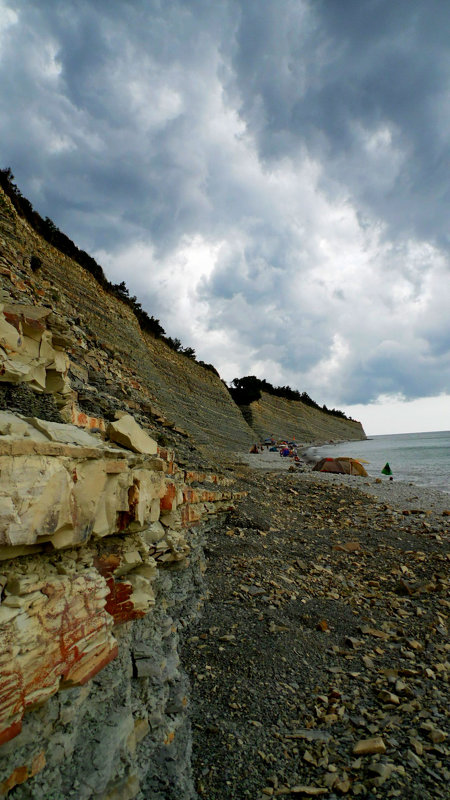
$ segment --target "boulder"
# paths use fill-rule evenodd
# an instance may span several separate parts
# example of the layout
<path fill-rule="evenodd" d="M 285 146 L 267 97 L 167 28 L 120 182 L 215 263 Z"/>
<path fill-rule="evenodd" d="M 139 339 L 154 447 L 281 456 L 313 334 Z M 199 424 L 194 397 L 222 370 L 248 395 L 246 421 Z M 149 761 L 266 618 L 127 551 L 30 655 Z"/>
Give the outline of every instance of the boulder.
<path fill-rule="evenodd" d="M 157 444 L 139 425 L 131 415 L 125 414 L 119 419 L 110 423 L 107 430 L 107 434 L 110 440 L 136 453 L 153 455 L 157 453 Z"/>

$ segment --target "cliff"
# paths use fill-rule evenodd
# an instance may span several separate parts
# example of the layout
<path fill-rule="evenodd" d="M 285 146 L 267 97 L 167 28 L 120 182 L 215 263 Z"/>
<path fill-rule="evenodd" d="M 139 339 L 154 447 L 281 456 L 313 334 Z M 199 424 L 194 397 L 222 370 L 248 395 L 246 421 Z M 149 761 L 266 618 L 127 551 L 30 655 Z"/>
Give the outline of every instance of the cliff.
<path fill-rule="evenodd" d="M 191 456 L 193 446 L 206 458 L 247 449 L 253 440 L 274 432 L 282 438 L 293 435 L 304 441 L 365 438 L 360 424 L 342 420 L 305 406 L 265 395 L 261 401 L 251 405 L 251 429 L 217 374 L 172 349 L 162 340 L 142 331 L 132 310 L 117 297 L 107 292 L 88 271 L 53 247 L 33 230 L 27 222 L 18 216 L 9 199 L 0 188 L 0 276 L 2 288 L 0 302 L 36 305 L 53 309 L 47 321 L 55 337 L 65 345 L 70 359 L 67 394 L 61 419 L 78 423 L 77 412 L 81 411 L 89 417 L 111 419 L 119 408 L 133 414 L 156 435 L 164 433 L 165 440 Z M 39 259 L 41 266 L 35 272 L 31 268 L 31 260 Z M 22 411 L 29 412 L 29 408 L 17 403 Z M 188 434 L 190 448 L 184 445 Z M 75 393 L 69 397 L 69 386 Z"/>
<path fill-rule="evenodd" d="M 243 410 L 247 420 L 256 434 L 258 439 L 263 439 L 272 434 L 278 440 L 295 438 L 298 443 L 324 442 L 331 440 L 360 440 L 365 438 L 365 433 L 360 422 L 349 420 L 325 413 L 305 404 L 301 401 L 291 400 L 262 392 L 260 400 L 253 402 Z"/>
<path fill-rule="evenodd" d="M 198 615 L 204 597 L 205 537 L 225 535 L 226 516 L 241 498 L 230 471 L 213 468 L 219 452 L 223 461 L 268 432 L 300 439 L 363 438 L 361 427 L 294 403 L 265 395 L 251 406 L 252 430 L 217 375 L 141 330 L 130 307 L 103 289 L 89 272 L 48 244 L 15 212 L 7 196 L 0 195 L 0 798 L 12 793 L 15 800 L 75 797 L 79 800 L 174 800 L 195 798 L 190 762 L 191 739 L 187 680 L 178 655 L 180 632 Z"/>
<path fill-rule="evenodd" d="M 171 452 L 160 448 L 127 414 L 108 427 L 108 438 L 69 425 L 0 411 L 0 674 L 0 797 L 14 789 L 15 798 L 78 798 L 191 797 L 186 682 L 178 661 L 178 632 L 199 609 L 204 562 L 201 538 L 234 503 L 227 479 L 178 469 Z"/>
<path fill-rule="evenodd" d="M 164 428 L 166 433 L 175 432 L 170 441 L 179 443 L 182 433 L 188 433 L 193 445 L 210 454 L 218 449 L 232 451 L 247 449 L 253 435 L 219 377 L 187 357 L 174 351 L 162 340 L 142 332 L 132 310 L 121 300 L 105 291 L 91 274 L 50 245 L 16 214 L 9 200 L 0 189 L 0 277 L 6 302 L 50 307 L 54 311 L 50 321 L 55 334 L 57 330 L 70 355 L 69 383 L 78 392 L 78 408 L 91 416 L 112 418 L 118 407 L 139 416 L 142 422 L 156 432 Z M 30 261 L 33 256 L 43 264 L 35 273 L 31 270 Z M 67 421 L 76 421 L 68 406 L 63 417 Z"/>

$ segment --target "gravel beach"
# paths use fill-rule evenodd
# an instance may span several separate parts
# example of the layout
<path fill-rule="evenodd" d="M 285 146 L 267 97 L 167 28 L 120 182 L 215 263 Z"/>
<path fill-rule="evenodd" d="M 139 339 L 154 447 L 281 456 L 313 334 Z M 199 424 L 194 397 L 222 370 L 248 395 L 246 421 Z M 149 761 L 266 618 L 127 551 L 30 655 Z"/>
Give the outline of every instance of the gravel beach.
<path fill-rule="evenodd" d="M 329 473 L 313 473 L 309 465 L 304 464 L 299 470 L 297 477 L 310 476 L 303 479 L 309 480 L 313 479 L 327 483 L 349 486 L 375 497 L 380 501 L 394 504 L 406 508 L 420 508 L 432 509 L 437 512 L 450 508 L 450 493 L 445 493 L 426 487 L 419 487 L 411 483 L 394 480 L 390 481 L 387 477 L 378 478 L 343 475 L 336 475 Z M 279 453 L 272 453 L 266 450 L 258 454 L 239 453 L 236 458 L 236 462 L 248 465 L 255 469 L 269 471 L 288 471 L 292 464 L 292 459 L 280 457 Z"/>
<path fill-rule="evenodd" d="M 229 516 L 226 532 L 212 535 L 205 545 L 208 566 L 205 577 L 207 596 L 201 618 L 186 631 L 181 658 L 191 680 L 190 708 L 193 727 L 193 763 L 198 797 L 219 800 L 249 798 L 322 796 L 434 800 L 449 797 L 448 737 L 448 678 L 450 646 L 447 639 L 450 496 L 423 490 L 408 484 L 349 476 L 287 471 L 291 461 L 266 452 L 257 456 L 239 455 L 233 468 L 235 486 L 249 494 Z"/>

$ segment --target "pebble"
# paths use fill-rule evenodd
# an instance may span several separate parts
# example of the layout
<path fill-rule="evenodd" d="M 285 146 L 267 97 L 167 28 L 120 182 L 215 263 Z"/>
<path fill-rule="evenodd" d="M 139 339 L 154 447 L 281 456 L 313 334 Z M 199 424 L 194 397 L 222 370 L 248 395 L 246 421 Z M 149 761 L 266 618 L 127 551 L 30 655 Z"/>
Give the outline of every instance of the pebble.
<path fill-rule="evenodd" d="M 353 754 L 358 755 L 366 755 L 382 753 L 386 753 L 386 747 L 382 738 L 380 737 L 374 737 L 372 738 L 358 741 L 355 745 L 353 749 Z"/>
<path fill-rule="evenodd" d="M 198 732 L 193 746 L 218 777 L 206 786 L 201 800 L 245 800 L 283 796 L 346 796 L 406 798 L 413 783 L 421 800 L 434 800 L 444 794 L 447 786 L 443 721 L 448 702 L 446 694 L 450 647 L 443 636 L 448 611 L 444 586 L 448 565 L 434 532 L 445 533 L 430 519 L 434 534 L 424 532 L 420 515 L 396 513 L 394 500 L 389 511 L 342 486 L 300 483 L 308 477 L 284 474 L 281 480 L 267 474 L 259 481 L 252 476 L 252 501 L 228 520 L 234 531 L 243 529 L 246 537 L 211 538 L 213 553 L 208 572 L 211 589 L 210 621 L 193 626 L 201 642 L 191 641 L 184 665 L 197 662 L 199 674 L 207 673 L 205 664 L 213 665 L 214 681 L 205 703 L 205 681 L 198 684 L 197 704 L 221 720 L 224 735 L 204 740 Z M 236 636 L 222 641 L 222 651 L 209 639 L 203 659 L 202 632 L 217 625 L 216 645 L 221 634 Z M 229 730 L 234 742 L 228 760 L 220 741 Z M 401 579 L 414 591 L 394 593 Z M 266 775 L 266 768 L 278 771 L 278 786 Z M 349 553 L 342 545 L 358 541 L 362 547 Z M 232 778 L 229 786 L 218 780 L 226 774 Z M 238 758 L 236 744 L 239 734 L 243 744 Z"/>

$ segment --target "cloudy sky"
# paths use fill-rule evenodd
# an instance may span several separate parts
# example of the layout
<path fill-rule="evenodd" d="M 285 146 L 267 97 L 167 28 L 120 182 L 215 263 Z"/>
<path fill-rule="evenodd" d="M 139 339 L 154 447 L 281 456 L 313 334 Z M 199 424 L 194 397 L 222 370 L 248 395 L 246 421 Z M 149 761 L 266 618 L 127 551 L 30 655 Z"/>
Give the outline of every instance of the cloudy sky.
<path fill-rule="evenodd" d="M 39 211 L 97 259 L 113 282 L 124 280 L 149 313 L 159 318 L 167 334 L 196 349 L 198 358 L 214 363 L 226 381 L 249 373 L 308 392 L 318 402 L 342 409 L 362 420 L 367 433 L 450 429 L 450 180 L 450 8 L 443 0 L 91 0 L 0 0 L 0 167 L 11 166 L 17 185 Z"/>

